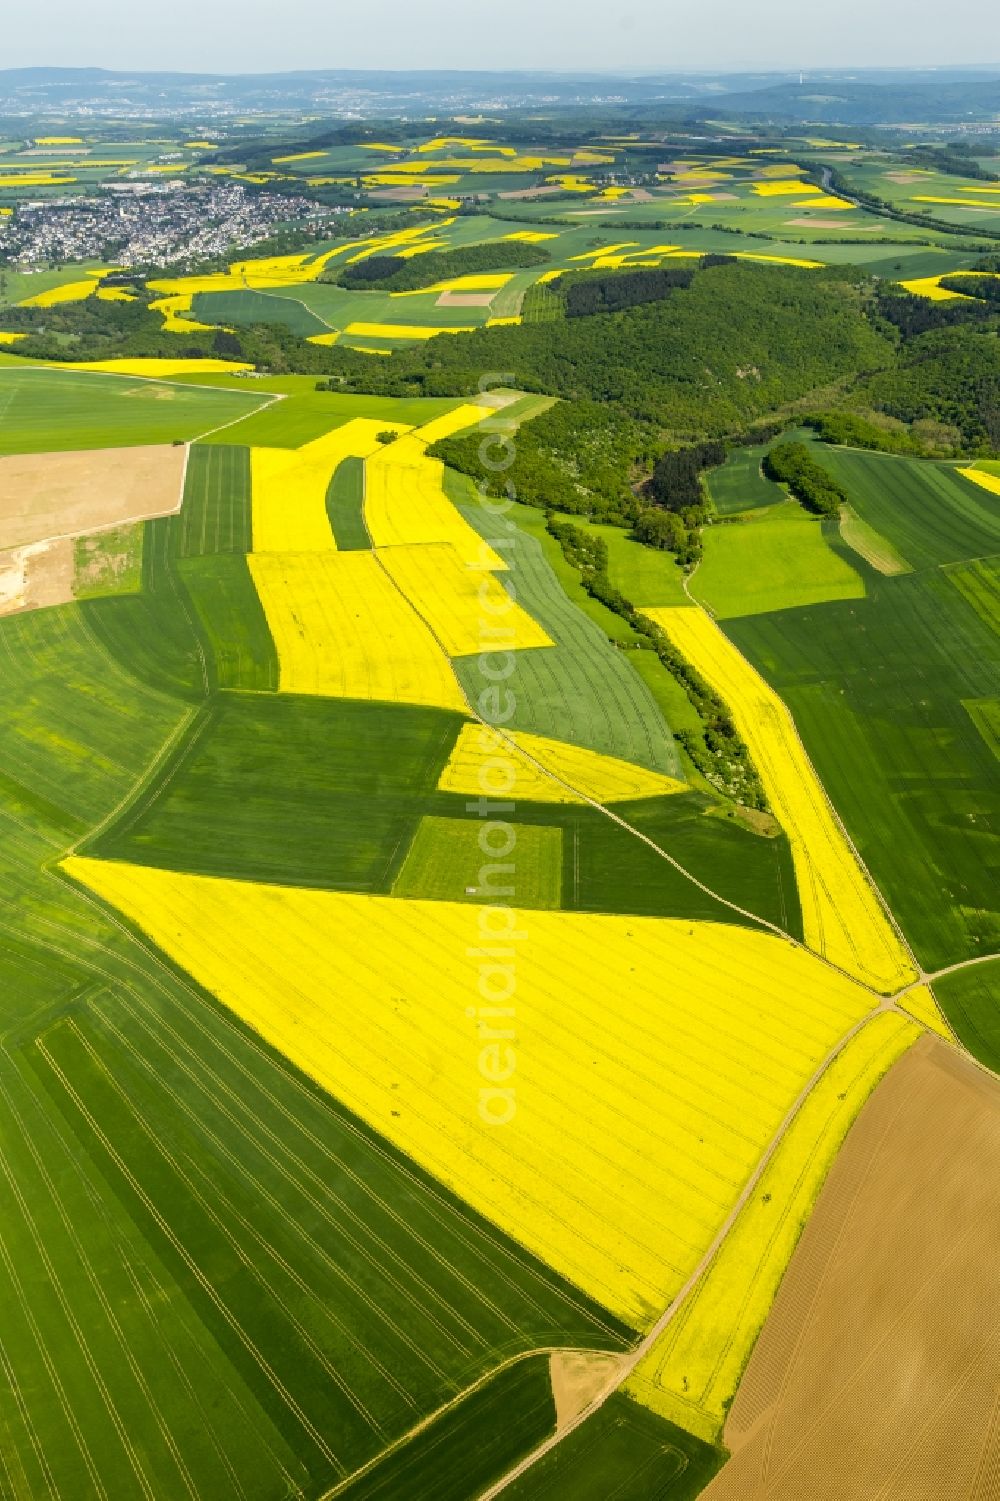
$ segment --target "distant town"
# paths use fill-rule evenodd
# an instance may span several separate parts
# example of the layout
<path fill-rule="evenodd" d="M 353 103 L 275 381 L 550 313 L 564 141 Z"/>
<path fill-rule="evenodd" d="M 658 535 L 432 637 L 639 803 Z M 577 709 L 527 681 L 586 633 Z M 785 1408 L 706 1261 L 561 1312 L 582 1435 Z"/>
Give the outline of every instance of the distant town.
<path fill-rule="evenodd" d="M 243 184 L 229 181 L 187 183 L 179 179 L 153 182 L 103 184 L 98 192 L 23 202 L 0 226 L 0 257 L 22 271 L 92 258 L 113 262 L 124 267 L 175 265 L 185 267 L 255 246 L 290 224 L 321 234 L 323 224 L 335 225 L 339 212 L 301 195 L 247 189 Z"/>

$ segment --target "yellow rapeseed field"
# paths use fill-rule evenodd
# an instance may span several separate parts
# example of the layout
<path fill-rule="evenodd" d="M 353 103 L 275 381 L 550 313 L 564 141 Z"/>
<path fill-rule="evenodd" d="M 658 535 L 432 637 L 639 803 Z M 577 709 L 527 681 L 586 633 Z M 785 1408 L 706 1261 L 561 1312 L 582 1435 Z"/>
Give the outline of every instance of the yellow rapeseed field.
<path fill-rule="evenodd" d="M 571 1281 L 637 1329 L 647 1329 L 700 1260 L 804 1083 L 837 1041 L 868 1010 L 869 994 L 798 947 L 751 929 L 698 922 L 505 908 L 260 885 L 73 857 L 66 871 L 117 907 L 240 1017 L 383 1136 Z"/>
<path fill-rule="evenodd" d="M 1000 474 L 991 473 L 972 467 L 966 467 L 960 471 L 965 477 L 995 495 L 1000 495 Z"/>
<path fill-rule="evenodd" d="M 75 363 L 72 369 L 161 379 L 186 374 L 233 373 L 252 369 L 249 365 L 218 359 L 178 359 L 137 357 Z"/>
<path fill-rule="evenodd" d="M 937 1033 L 950 1042 L 955 1041 L 955 1035 L 944 1016 L 929 985 L 920 985 L 906 992 L 899 1002 L 900 1006 L 926 1028 Z"/>
<path fill-rule="evenodd" d="M 770 806 L 789 837 L 799 890 L 806 943 L 851 974 L 880 990 L 891 992 L 915 978 L 913 967 L 835 816 L 799 738 L 788 709 L 702 608 L 684 607 L 647 608 L 644 612 L 664 630 L 674 645 L 725 700 L 763 782 Z"/>
<path fill-rule="evenodd" d="M 752 186 L 752 192 L 758 196 L 767 197 L 782 196 L 800 194 L 820 194 L 822 190 L 802 180 L 776 180 L 755 182 Z"/>
<path fill-rule="evenodd" d="M 54 175 L 48 172 L 17 172 L 13 173 L 9 172 L 0 175 L 0 188 L 15 187 L 66 185 L 77 181 L 76 177 L 61 175 Z"/>
<path fill-rule="evenodd" d="M 512 600 L 492 573 L 464 562 L 450 541 L 415 545 L 401 545 L 379 548 L 379 559 L 400 590 L 429 625 L 449 656 L 458 657 L 493 649 L 514 650 L 553 646 L 551 638 L 521 605 Z"/>
<path fill-rule="evenodd" d="M 326 696 L 421 704 L 464 710 L 467 704 L 448 660 L 424 623 L 396 588 L 370 552 L 251 553 L 248 562 L 278 653 L 280 691 Z"/>
<path fill-rule="evenodd" d="M 375 547 L 384 548 L 405 544 L 451 542 L 465 566 L 494 572 L 508 567 L 500 555 L 481 538 L 443 492 L 443 463 L 429 458 L 417 434 L 426 428 L 407 435 L 368 458 L 365 464 L 365 519 Z M 483 409 L 473 408 L 479 418 L 484 415 Z"/>
<path fill-rule="evenodd" d="M 192 305 L 192 293 L 162 296 L 150 302 L 150 310 L 159 312 L 163 319 L 163 330 L 183 334 L 196 330 L 206 330 L 214 327 L 189 317 Z"/>
<path fill-rule="evenodd" d="M 839 211 L 850 210 L 856 206 L 840 198 L 827 194 L 820 193 L 795 203 L 792 207 L 801 208 L 818 209 Z"/>
<path fill-rule="evenodd" d="M 36 294 L 24 300 L 20 305 L 27 307 L 48 307 L 63 303 L 83 300 L 94 294 L 96 283 L 92 278 L 68 282 Z"/>
<path fill-rule="evenodd" d="M 482 421 L 488 413 L 485 409 L 470 402 L 464 402 L 415 429 L 412 435 L 426 445 L 430 445 L 453 435 Z"/>
<path fill-rule="evenodd" d="M 800 258 L 765 254 L 742 252 L 735 252 L 736 258 L 759 262 L 789 265 L 807 269 L 816 269 L 822 266 L 822 262 Z"/>
<path fill-rule="evenodd" d="M 387 429 L 388 423 L 359 417 L 296 449 L 251 448 L 253 551 L 258 552 L 334 551 L 335 544 L 326 509 L 326 495 L 334 471 L 345 457 L 363 458 L 379 449 L 377 434 Z M 392 424 L 396 431 L 406 430 L 402 425 Z"/>
<path fill-rule="evenodd" d="M 440 790 L 471 796 L 490 793 L 508 796 L 517 802 L 574 803 L 582 800 L 578 793 L 604 804 L 660 796 L 688 790 L 685 783 L 616 758 L 528 732 L 514 732 L 508 739 L 485 725 L 470 723 L 463 727 L 437 785 Z"/>
<path fill-rule="evenodd" d="M 625 1388 L 632 1396 L 670 1420 L 710 1442 L 718 1437 L 743 1369 L 773 1301 L 801 1231 L 850 1126 L 883 1074 L 922 1035 L 918 1025 L 892 1013 L 875 1017 L 846 1046 L 812 1090 L 719 1253 L 675 1319 L 633 1372 Z"/>
<path fill-rule="evenodd" d="M 557 232 L 546 232 L 526 230 L 522 230 L 500 237 L 506 241 L 521 241 L 529 243 L 536 243 L 560 237 Z"/>
<path fill-rule="evenodd" d="M 942 273 L 934 276 L 912 279 L 901 283 L 904 289 L 912 294 L 924 296 L 931 300 L 945 300 L 965 297 L 965 294 L 939 286 L 941 276 L 949 273 Z"/>
<path fill-rule="evenodd" d="M 394 324 L 360 321 L 350 322 L 345 331 L 348 336 L 373 338 L 374 337 L 417 341 L 428 340 L 442 334 L 454 334 L 474 331 L 472 325 L 462 328 L 419 325 Z"/>

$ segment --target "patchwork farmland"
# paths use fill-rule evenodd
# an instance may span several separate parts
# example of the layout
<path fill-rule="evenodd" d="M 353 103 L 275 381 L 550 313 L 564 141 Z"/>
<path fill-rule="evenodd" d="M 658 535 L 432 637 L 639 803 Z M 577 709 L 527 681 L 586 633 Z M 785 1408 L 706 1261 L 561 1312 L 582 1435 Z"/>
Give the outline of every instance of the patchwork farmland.
<path fill-rule="evenodd" d="M 932 312 L 951 300 L 896 288 L 897 277 L 968 270 L 977 253 L 903 223 L 855 248 L 882 221 L 812 169 L 808 139 L 722 151 L 589 137 L 573 144 L 399 127 L 390 141 L 260 141 L 239 163 L 184 145 L 183 171 L 361 198 L 353 233 L 109 284 L 110 267 L 81 266 L 5 306 L 15 339 L 0 360 L 0 976 L 6 1001 L 0 1057 L 0 1496 L 260 1501 L 728 1498 L 950 1495 L 950 1445 L 968 1495 L 994 1467 L 990 1167 L 1000 1086 L 998 835 L 1000 481 L 989 433 L 956 395 L 932 420 L 911 392 L 921 369 L 979 375 L 995 319 Z M 770 455 L 794 445 L 805 482 L 781 477 Z M 126 351 L 87 359 L 94 307 L 110 347 Z M 841 142 L 837 171 L 868 168 Z"/>

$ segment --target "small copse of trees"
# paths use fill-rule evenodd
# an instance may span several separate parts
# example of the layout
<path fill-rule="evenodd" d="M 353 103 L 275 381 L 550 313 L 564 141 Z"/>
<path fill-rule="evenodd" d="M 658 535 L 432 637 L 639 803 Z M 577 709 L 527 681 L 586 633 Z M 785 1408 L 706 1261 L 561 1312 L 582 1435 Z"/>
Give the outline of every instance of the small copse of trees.
<path fill-rule="evenodd" d="M 786 484 L 793 495 L 808 509 L 822 516 L 838 515 L 841 505 L 847 502 L 848 497 L 842 488 L 815 459 L 805 444 L 798 442 L 777 443 L 764 458 L 764 473 L 774 481 Z"/>

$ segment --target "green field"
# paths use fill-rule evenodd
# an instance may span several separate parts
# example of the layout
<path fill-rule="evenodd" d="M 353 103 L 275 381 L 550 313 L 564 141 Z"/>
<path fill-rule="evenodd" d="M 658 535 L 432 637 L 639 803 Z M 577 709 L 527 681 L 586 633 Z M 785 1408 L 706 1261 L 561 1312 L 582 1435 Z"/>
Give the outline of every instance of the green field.
<path fill-rule="evenodd" d="M 943 976 L 933 984 L 935 996 L 959 1039 L 980 1061 L 995 1072 L 1000 1071 L 1000 960 L 993 960 Z"/>
<path fill-rule="evenodd" d="M 873 580 L 866 600 L 836 602 L 726 622 L 727 633 L 785 699 L 824 784 L 919 958 L 931 969 L 1000 947 L 1000 908 L 995 877 L 1000 808 L 995 759 L 964 704 L 995 697 L 1000 656 L 996 633 L 961 594 L 954 568 Z"/>
<path fill-rule="evenodd" d="M 258 692 L 276 692 L 279 685 L 279 669 L 276 649 L 246 561 L 243 555 L 219 554 L 179 560 L 176 570 L 178 588 L 186 601 L 211 679 L 218 687 Z"/>
<path fill-rule="evenodd" d="M 510 687 L 516 698 L 516 713 L 511 727 L 565 740 L 677 776 L 680 761 L 668 726 L 644 682 L 596 624 L 571 603 L 544 554 L 541 542 L 522 530 L 519 516 L 515 548 L 505 554 L 511 566 L 510 578 L 524 607 L 541 623 L 556 644 L 555 648 L 518 652 Z M 504 522 L 477 504 L 465 504 L 459 509 L 487 540 L 497 537 Z M 476 658 L 456 660 L 455 669 L 467 693 L 476 698 L 482 687 Z M 541 512 L 533 513 L 543 523 Z"/>
<path fill-rule="evenodd" d="M 374 398 L 315 391 L 315 377 L 309 391 L 300 391 L 284 397 L 221 433 L 212 435 L 212 445 L 226 444 L 296 448 L 321 436 L 357 416 L 410 426 L 420 425 L 450 410 L 458 404 L 454 398 L 416 398 L 412 399 Z"/>
<path fill-rule="evenodd" d="M 302 337 L 329 332 L 330 325 L 310 311 L 300 300 L 248 289 L 232 291 L 198 293 L 192 300 L 192 317 L 197 321 L 211 324 L 249 326 L 253 324 L 279 324 Z"/>
<path fill-rule="evenodd" d="M 765 478 L 760 466 L 771 444 L 764 444 L 753 447 L 733 450 L 723 465 L 708 472 L 705 480 L 710 497 L 719 515 L 727 516 L 780 503 L 785 499 L 785 492 L 773 481 Z"/>
<path fill-rule="evenodd" d="M 341 461 L 331 479 L 326 500 L 328 516 L 338 550 L 369 550 L 371 545 L 364 518 L 364 488 L 365 480 L 364 459 L 350 457 Z"/>
<path fill-rule="evenodd" d="M 176 555 L 187 558 L 209 554 L 250 552 L 252 543 L 250 453 L 245 447 L 210 444 L 193 447 L 189 453 L 183 502 L 178 524 L 174 529 Z"/>
<path fill-rule="evenodd" d="M 0 453 L 27 453 L 153 444 L 193 439 L 253 412 L 262 400 L 254 394 L 90 372 L 9 366 L 0 368 Z"/>
<path fill-rule="evenodd" d="M 416 829 L 425 797 L 434 790 L 462 720 L 448 711 L 287 695 L 224 695 L 211 704 L 125 816 L 94 847 L 97 855 L 198 873 L 339 889 L 388 891 Z"/>
<path fill-rule="evenodd" d="M 479 843 L 480 824 L 467 818 L 449 818 L 431 815 L 422 818 L 392 888 L 393 895 L 452 901 L 495 902 L 499 894 L 517 907 L 557 909 L 562 905 L 562 872 L 563 834 L 560 828 L 521 823 L 513 824 L 515 843 L 508 864 L 499 864 L 483 853 Z"/>
<path fill-rule="evenodd" d="M 466 1501 L 496 1480 L 555 1430 L 556 1412 L 549 1378 L 548 1359 L 545 1355 L 525 1358 L 502 1370 L 339 1493 L 344 1501 L 395 1501 L 404 1496 L 410 1501 Z"/>
<path fill-rule="evenodd" d="M 1000 552 L 1000 509 L 987 490 L 964 478 L 954 466 L 881 454 L 817 445 L 816 458 L 844 487 L 856 512 L 877 532 L 886 537 L 906 563 L 916 570 Z"/>
<path fill-rule="evenodd" d="M 631 539 L 625 528 L 574 519 L 574 524 L 589 535 L 602 537 L 608 549 L 608 575 L 611 585 L 636 605 L 651 606 L 683 604 L 690 603 L 684 591 L 683 571 L 672 553 L 651 548 Z"/>
<path fill-rule="evenodd" d="M 837 521 L 823 521 L 808 514 L 796 501 L 787 501 L 743 522 L 705 527 L 703 559 L 690 584 L 691 593 L 718 618 L 765 613 L 837 599 L 864 598 L 865 580 L 830 543 L 837 535 Z"/>
<path fill-rule="evenodd" d="M 725 1453 L 701 1441 L 623 1395 L 614 1394 L 598 1411 L 504 1491 L 514 1501 L 694 1501 L 724 1462 Z"/>

